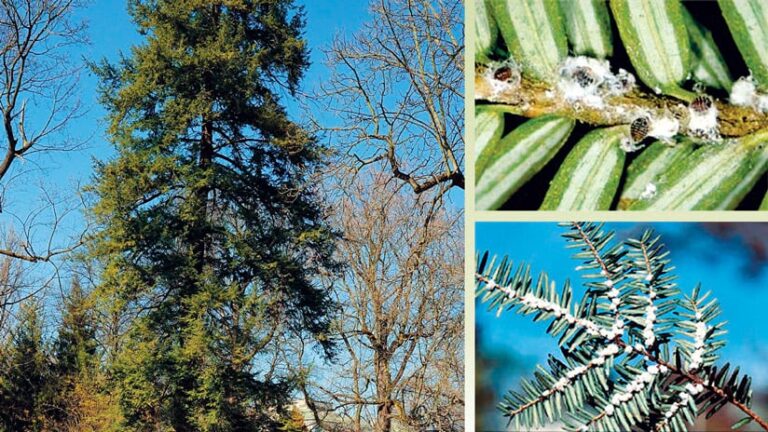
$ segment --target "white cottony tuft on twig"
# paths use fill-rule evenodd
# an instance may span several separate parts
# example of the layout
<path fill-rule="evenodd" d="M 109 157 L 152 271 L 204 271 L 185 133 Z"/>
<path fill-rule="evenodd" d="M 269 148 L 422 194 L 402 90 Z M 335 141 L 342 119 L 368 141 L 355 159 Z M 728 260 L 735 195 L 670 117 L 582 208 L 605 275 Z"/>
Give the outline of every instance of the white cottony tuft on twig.
<path fill-rule="evenodd" d="M 622 68 L 616 75 L 611 72 L 610 63 L 606 60 L 601 60 L 584 56 L 568 57 L 563 61 L 559 70 L 559 78 L 557 84 L 557 91 L 564 100 L 570 103 L 581 103 L 587 106 L 598 108 L 605 106 L 605 98 L 623 94 L 631 90 L 635 84 L 635 77 Z"/>
<path fill-rule="evenodd" d="M 673 139 L 678 133 L 680 129 L 680 121 L 670 115 L 663 115 L 658 117 L 652 117 L 647 135 L 658 139 L 667 143 L 673 143 Z"/>
<path fill-rule="evenodd" d="M 519 67 L 513 59 L 511 58 L 501 62 L 493 62 L 487 65 L 483 72 L 482 76 L 488 85 L 491 93 L 486 97 L 491 101 L 499 101 L 513 96 L 520 86 L 521 80 L 521 75 Z"/>
<path fill-rule="evenodd" d="M 750 107 L 762 113 L 768 113 L 768 94 L 759 91 L 752 76 L 739 78 L 732 86 L 729 98 L 730 103 L 737 106 Z"/>
<path fill-rule="evenodd" d="M 732 86 L 729 99 L 731 104 L 739 106 L 755 106 L 757 102 L 757 88 L 751 75 L 751 76 L 739 78 Z"/>
<path fill-rule="evenodd" d="M 703 356 L 705 353 L 705 341 L 708 329 L 706 324 L 703 322 L 696 322 L 696 328 L 694 344 L 694 351 L 691 356 L 690 363 L 688 366 L 690 370 L 696 370 L 703 364 Z"/>

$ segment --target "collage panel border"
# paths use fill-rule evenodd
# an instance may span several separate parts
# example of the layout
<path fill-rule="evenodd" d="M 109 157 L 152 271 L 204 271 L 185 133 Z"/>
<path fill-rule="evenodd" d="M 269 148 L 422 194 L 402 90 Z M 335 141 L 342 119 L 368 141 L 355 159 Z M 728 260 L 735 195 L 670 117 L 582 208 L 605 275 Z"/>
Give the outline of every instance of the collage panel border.
<path fill-rule="evenodd" d="M 475 248 L 475 224 L 481 222 L 559 222 L 576 220 L 580 221 L 609 222 L 768 222 L 768 211 L 580 211 L 576 212 L 554 211 L 475 211 L 475 172 L 474 168 L 475 106 L 474 94 L 475 90 L 474 76 L 475 38 L 475 0 L 465 0 L 465 24 L 464 28 L 465 58 L 465 178 L 469 179 L 465 184 L 465 339 L 465 426 L 467 431 L 475 431 L 475 313 L 474 290 Z"/>

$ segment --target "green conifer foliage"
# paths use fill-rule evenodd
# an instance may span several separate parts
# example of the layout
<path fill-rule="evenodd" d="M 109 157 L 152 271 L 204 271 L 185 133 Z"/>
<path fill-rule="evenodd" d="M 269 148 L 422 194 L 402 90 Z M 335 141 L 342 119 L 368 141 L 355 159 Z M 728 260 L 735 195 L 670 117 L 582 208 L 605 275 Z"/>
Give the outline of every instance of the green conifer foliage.
<path fill-rule="evenodd" d="M 54 387 L 50 374 L 50 360 L 47 347 L 43 338 L 42 321 L 39 316 L 37 303 L 29 302 L 22 306 L 18 323 L 3 353 L 0 368 L 0 431 L 39 431 L 44 429 L 47 420 L 58 414 L 53 405 Z"/>
<path fill-rule="evenodd" d="M 98 364 L 95 319 L 88 297 L 82 288 L 78 279 L 73 279 L 72 285 L 64 302 L 61 325 L 58 330 L 58 334 L 53 345 L 53 353 L 56 359 L 56 364 L 54 369 L 56 374 L 69 380 L 75 380 L 78 375 L 94 369 Z"/>
<path fill-rule="evenodd" d="M 110 161 L 99 165 L 94 190 L 99 199 L 92 212 L 103 227 L 91 252 L 104 262 L 98 294 L 109 301 L 99 302 L 134 318 L 115 354 L 113 367 L 128 430 L 222 431 L 237 430 L 271 430 L 272 411 L 284 405 L 291 381 L 266 361 L 278 334 L 289 327 L 314 334 L 330 349 L 325 338 L 330 302 L 325 290 L 314 284 L 313 276 L 333 269 L 332 234 L 322 220 L 322 210 L 308 182 L 324 150 L 303 129 L 288 119 L 280 97 L 294 92 L 309 62 L 303 32 L 303 12 L 289 0 L 252 1 L 238 0 L 133 0 L 128 9 L 146 40 L 117 65 L 103 64 L 95 68 L 103 80 L 102 99 L 109 112 L 110 134 L 118 155 Z"/>
<path fill-rule="evenodd" d="M 734 429 L 751 422 L 768 431 L 768 423 L 752 410 L 751 378 L 729 364 L 717 366 L 719 351 L 725 344 L 725 322 L 719 320 L 720 310 L 717 299 L 695 287 L 690 295 L 681 295 L 675 282 L 674 268 L 660 237 L 649 231 L 638 237 L 616 243 L 613 233 L 594 223 L 571 223 L 563 236 L 586 280 L 586 293 L 580 298 L 576 298 L 568 280 L 559 290 L 544 272 L 534 279 L 527 264 L 515 265 L 505 257 L 500 262 L 484 253 L 476 269 L 477 296 L 491 309 L 533 316 L 533 320 L 549 322 L 547 333 L 559 339 L 561 355 L 550 355 L 547 367 L 538 366 L 531 379 L 523 380 L 519 388 L 508 393 L 498 407 L 510 421 L 512 430 L 530 430 L 561 421 L 568 431 L 634 431 L 685 432 L 700 414 L 710 417 L 728 403 L 743 411 L 746 417 L 734 425 Z"/>
<path fill-rule="evenodd" d="M 100 380 L 100 368 L 95 316 L 89 297 L 80 284 L 79 280 L 75 277 L 62 305 L 61 320 L 56 337 L 52 345 L 50 357 L 52 361 L 48 382 L 55 392 L 53 404 L 56 408 L 47 419 L 54 425 L 53 430 L 71 430 L 77 426 L 81 428 L 92 421 L 93 413 L 87 412 L 85 405 L 99 399 L 104 394 L 108 393 L 107 389 L 98 388 L 97 384 Z"/>

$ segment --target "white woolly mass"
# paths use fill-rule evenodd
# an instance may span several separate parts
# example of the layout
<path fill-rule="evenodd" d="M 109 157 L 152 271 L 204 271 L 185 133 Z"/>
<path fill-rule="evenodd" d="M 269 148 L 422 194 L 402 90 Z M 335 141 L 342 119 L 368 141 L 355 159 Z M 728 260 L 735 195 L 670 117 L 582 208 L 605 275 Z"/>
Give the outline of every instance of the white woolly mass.
<path fill-rule="evenodd" d="M 530 292 L 522 296 L 513 288 L 501 286 L 491 279 L 486 278 L 482 278 L 488 288 L 491 290 L 497 289 L 503 291 L 507 298 L 512 299 L 517 299 L 525 306 L 535 309 L 553 313 L 557 317 L 566 320 L 569 324 L 576 325 L 583 327 L 590 336 L 601 336 L 607 338 L 612 338 L 617 335 L 614 329 L 610 330 L 601 328 L 596 324 L 590 320 L 577 318 L 570 313 L 567 309 L 563 308 L 558 304 L 536 296 Z M 624 334 L 622 329 L 619 334 Z"/>
<path fill-rule="evenodd" d="M 630 137 L 623 137 L 620 142 L 620 147 L 624 152 L 628 153 L 632 153 L 637 151 L 645 147 L 645 145 L 641 143 L 637 143 Z"/>
<path fill-rule="evenodd" d="M 762 113 L 768 112 L 768 95 L 764 94 L 760 94 L 757 98 L 756 106 L 759 111 L 764 112 Z"/>
<path fill-rule="evenodd" d="M 566 375 L 568 379 L 572 379 L 575 377 L 584 373 L 588 370 L 587 366 L 582 365 L 568 372 Z"/>
<path fill-rule="evenodd" d="M 644 200 L 648 200 L 651 199 L 656 196 L 657 192 L 657 188 L 655 184 L 651 182 L 647 183 L 644 190 L 640 195 L 640 199 Z"/>
<path fill-rule="evenodd" d="M 763 93 L 758 91 L 752 76 L 739 78 L 732 86 L 729 98 L 730 103 L 734 105 L 753 108 L 758 111 L 764 113 L 768 112 L 768 94 Z"/>
<path fill-rule="evenodd" d="M 643 337 L 645 341 L 645 345 L 648 349 L 655 343 L 656 339 L 654 328 L 654 324 L 656 317 L 656 312 L 657 308 L 653 303 L 653 299 L 655 296 L 655 292 L 651 289 L 649 294 L 652 294 L 653 294 L 653 298 L 649 295 L 648 302 L 645 313 L 645 324 L 643 332 Z"/>
<path fill-rule="evenodd" d="M 604 409 L 606 415 L 611 416 L 614 412 L 614 407 L 618 406 L 632 399 L 636 393 L 642 392 L 654 379 L 655 375 L 659 374 L 659 369 L 657 365 L 653 365 L 648 367 L 645 371 L 641 373 L 626 385 L 624 391 L 613 395 L 610 402 Z"/>
<path fill-rule="evenodd" d="M 514 92 L 519 88 L 521 81 L 521 75 L 519 67 L 513 59 L 511 58 L 501 62 L 491 62 L 483 72 L 483 78 L 488 84 L 492 92 L 488 96 L 488 100 L 493 101 L 500 101 L 504 96 Z M 508 67 L 511 73 L 510 79 L 503 81 L 495 78 L 496 71 L 504 67 Z"/>
<path fill-rule="evenodd" d="M 704 348 L 706 336 L 708 329 L 707 325 L 703 322 L 696 322 L 696 330 L 694 338 L 694 351 L 691 356 L 689 367 L 689 369 L 694 370 L 698 369 L 702 365 L 705 352 Z"/>
<path fill-rule="evenodd" d="M 636 79 L 631 73 L 621 67 L 617 74 L 612 76 L 607 79 L 608 87 L 611 95 L 620 95 L 626 93 L 634 88 L 636 84 Z"/>
<path fill-rule="evenodd" d="M 686 392 L 694 396 L 703 391 L 703 387 L 701 384 L 697 384 L 687 383 L 685 387 Z"/>
<path fill-rule="evenodd" d="M 651 347 L 655 342 L 655 335 L 651 324 L 650 328 L 646 328 L 643 332 L 642 334 L 645 341 L 645 346 L 647 347 Z"/>
<path fill-rule="evenodd" d="M 575 379 L 584 374 L 593 367 L 603 365 L 608 357 L 611 357 L 615 355 L 619 352 L 619 347 L 615 344 L 612 343 L 599 351 L 598 356 L 588 362 L 587 364 L 576 367 L 574 369 L 570 370 L 553 385 L 552 389 L 548 389 L 541 393 L 541 397 L 547 397 L 554 393 L 564 391 Z"/>
<path fill-rule="evenodd" d="M 680 122 L 673 117 L 665 115 L 657 118 L 651 117 L 649 128 L 647 135 L 658 139 L 664 142 L 671 143 L 674 136 L 678 134 L 680 127 Z"/>
<path fill-rule="evenodd" d="M 705 388 L 700 384 L 693 384 L 689 383 L 685 386 L 683 391 L 679 392 L 678 397 L 679 401 L 672 403 L 669 408 L 664 414 L 665 419 L 669 420 L 673 416 L 677 413 L 681 406 L 688 404 L 688 401 L 698 394 L 702 392 Z"/>
<path fill-rule="evenodd" d="M 752 76 L 739 78 L 732 86 L 729 100 L 731 104 L 739 106 L 755 106 L 757 99 L 757 90 Z"/>
<path fill-rule="evenodd" d="M 556 86 L 559 93 L 566 102 L 577 102 L 595 108 L 600 108 L 605 106 L 605 96 L 614 96 L 624 94 L 635 86 L 635 77 L 622 68 L 617 74 L 611 73 L 610 63 L 606 60 L 601 60 L 584 56 L 566 57 L 561 64 L 559 71 L 560 77 Z M 576 72 L 585 72 L 589 74 L 590 82 L 580 82 L 576 76 Z"/>
<path fill-rule="evenodd" d="M 597 353 L 601 357 L 605 357 L 612 356 L 618 353 L 620 350 L 619 346 L 617 344 L 611 343 Z"/>
<path fill-rule="evenodd" d="M 691 107 L 689 106 L 688 111 L 689 117 L 688 128 L 691 134 L 695 136 L 704 138 L 710 140 L 717 140 L 720 138 L 717 119 L 718 111 L 716 106 L 713 104 L 705 113 L 700 113 Z"/>
<path fill-rule="evenodd" d="M 614 339 L 620 337 L 624 335 L 624 324 L 622 320 L 617 320 L 610 329 L 599 329 L 598 334 L 607 339 Z"/>

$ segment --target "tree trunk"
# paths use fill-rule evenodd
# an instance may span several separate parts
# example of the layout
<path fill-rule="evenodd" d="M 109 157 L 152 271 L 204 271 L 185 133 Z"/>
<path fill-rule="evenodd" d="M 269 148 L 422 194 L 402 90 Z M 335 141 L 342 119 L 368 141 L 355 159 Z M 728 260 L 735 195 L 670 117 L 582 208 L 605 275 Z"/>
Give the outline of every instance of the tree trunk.
<path fill-rule="evenodd" d="M 391 399 L 391 378 L 389 370 L 389 357 L 385 352 L 377 351 L 374 356 L 376 379 L 377 397 L 378 405 L 377 409 L 376 432 L 391 432 L 392 414 L 394 403 Z"/>
<path fill-rule="evenodd" d="M 191 296 L 198 292 L 202 282 L 199 278 L 205 269 L 206 259 L 210 249 L 210 234 L 207 227 L 208 223 L 208 198 L 211 189 L 207 181 L 191 190 L 192 209 L 194 217 L 190 223 L 187 240 L 191 249 L 193 264 L 197 278 L 191 278 L 186 285 L 185 297 Z M 193 358 L 186 361 L 176 366 L 187 369 L 179 379 L 177 393 L 173 396 L 176 414 L 172 422 L 174 430 L 181 432 L 192 432 L 196 430 L 187 417 L 187 392 L 195 388 L 196 384 L 192 371 L 195 367 Z M 201 172 L 207 171 L 211 166 L 213 157 L 212 122 L 204 117 L 201 134 L 198 166 Z M 182 348 L 186 345 L 186 338 L 182 336 L 177 339 Z M 182 313 L 186 318 L 190 312 L 185 306 Z"/>
<path fill-rule="evenodd" d="M 198 274 L 201 274 L 204 268 L 207 254 L 210 248 L 210 233 L 207 232 L 208 216 L 208 198 L 211 188 L 207 181 L 194 191 L 195 207 L 195 222 L 192 235 L 193 254 L 195 261 L 195 268 Z M 213 155 L 212 122 L 204 117 L 203 119 L 202 134 L 200 143 L 199 166 L 201 172 L 207 171 L 212 166 Z"/>

